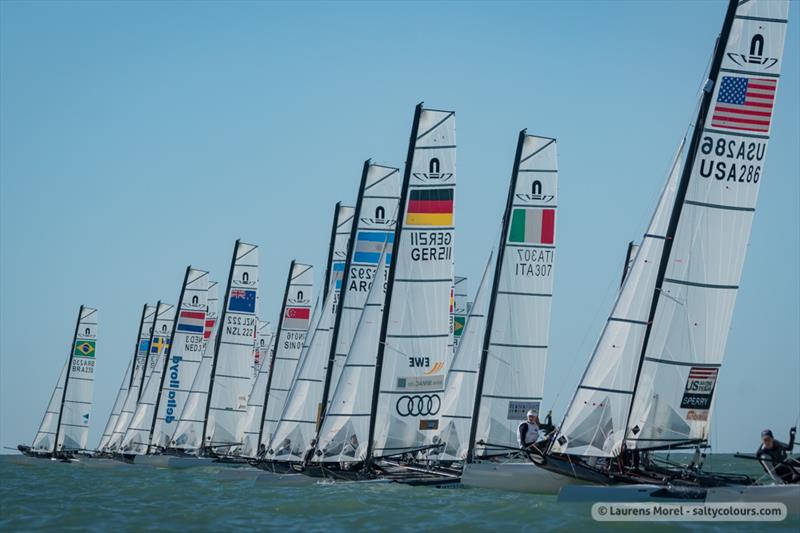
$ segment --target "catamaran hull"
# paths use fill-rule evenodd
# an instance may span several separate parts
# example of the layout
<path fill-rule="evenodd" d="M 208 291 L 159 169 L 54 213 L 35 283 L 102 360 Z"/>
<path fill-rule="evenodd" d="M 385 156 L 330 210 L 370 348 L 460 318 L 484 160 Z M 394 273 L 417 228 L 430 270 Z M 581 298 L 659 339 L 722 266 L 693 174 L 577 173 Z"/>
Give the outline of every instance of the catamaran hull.
<path fill-rule="evenodd" d="M 256 483 L 262 483 L 286 485 L 296 485 L 300 486 L 305 485 L 312 485 L 317 484 L 320 480 L 317 478 L 310 477 L 299 473 L 277 473 L 262 471 L 260 471 L 258 476 L 255 479 Z"/>
<path fill-rule="evenodd" d="M 217 466 L 213 458 L 197 457 L 190 456 L 184 457 L 169 455 L 139 455 L 134 459 L 134 464 L 138 465 L 149 466 L 160 468 L 165 468 L 184 469 L 200 467 Z"/>
<path fill-rule="evenodd" d="M 89 468 L 102 469 L 118 468 L 127 465 L 128 463 L 109 457 L 88 457 L 80 460 L 80 464 Z"/>
<path fill-rule="evenodd" d="M 784 503 L 789 513 L 794 514 L 800 513 L 800 485 L 761 485 L 712 487 L 706 488 L 694 486 L 654 485 L 631 485 L 609 486 L 584 485 L 566 486 L 559 491 L 558 503 L 631 502 L 697 503 L 727 503 L 734 502 L 753 503 L 776 502 Z"/>
<path fill-rule="evenodd" d="M 520 492 L 543 494 L 557 494 L 563 486 L 580 484 L 585 482 L 566 476 L 545 470 L 530 462 L 526 463 L 495 463 L 486 462 L 465 464 L 461 477 L 462 486 L 472 488 L 487 488 Z"/>

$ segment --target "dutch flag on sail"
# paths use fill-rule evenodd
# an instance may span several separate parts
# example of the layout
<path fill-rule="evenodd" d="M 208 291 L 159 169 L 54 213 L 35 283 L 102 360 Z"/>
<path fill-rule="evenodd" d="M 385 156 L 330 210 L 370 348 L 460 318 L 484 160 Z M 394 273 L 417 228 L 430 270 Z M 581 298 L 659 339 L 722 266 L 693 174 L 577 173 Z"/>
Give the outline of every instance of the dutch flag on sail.
<path fill-rule="evenodd" d="M 179 319 L 177 326 L 177 332 L 201 334 L 204 333 L 205 325 L 205 313 L 202 311 L 192 311 L 184 310 L 180 312 Z"/>

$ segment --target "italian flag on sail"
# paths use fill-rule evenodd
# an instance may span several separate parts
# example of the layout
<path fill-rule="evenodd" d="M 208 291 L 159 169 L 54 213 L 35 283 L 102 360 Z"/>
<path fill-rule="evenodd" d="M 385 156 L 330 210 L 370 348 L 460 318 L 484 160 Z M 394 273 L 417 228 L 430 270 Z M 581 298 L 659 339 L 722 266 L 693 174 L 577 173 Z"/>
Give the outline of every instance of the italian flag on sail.
<path fill-rule="evenodd" d="M 540 244 L 554 244 L 555 214 L 555 209 L 545 209 L 515 208 L 512 213 L 509 236 L 509 241 L 513 243 Z"/>

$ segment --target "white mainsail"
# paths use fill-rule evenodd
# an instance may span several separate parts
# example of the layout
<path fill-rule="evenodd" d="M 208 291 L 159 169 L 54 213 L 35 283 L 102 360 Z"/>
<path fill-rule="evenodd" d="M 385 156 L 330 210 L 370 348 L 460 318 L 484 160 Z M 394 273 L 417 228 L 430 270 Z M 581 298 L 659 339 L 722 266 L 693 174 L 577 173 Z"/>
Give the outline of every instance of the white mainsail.
<path fill-rule="evenodd" d="M 258 372 L 249 396 L 243 436 L 243 443 L 239 454 L 244 457 L 255 458 L 258 453 L 259 435 L 262 419 L 264 398 L 266 390 L 275 341 L 270 322 L 260 321 L 258 337 L 256 344 L 256 349 L 258 353 Z"/>
<path fill-rule="evenodd" d="M 523 130 L 519 136 L 515 163 L 504 220 L 505 233 L 501 239 L 490 306 L 478 385 L 478 394 L 472 438 L 473 455 L 485 455 L 498 450 L 507 454 L 507 447 L 516 447 L 516 428 L 529 409 L 538 412 L 543 395 L 544 377 L 548 345 L 556 240 L 557 183 L 557 152 L 555 139 L 531 135 Z"/>
<path fill-rule="evenodd" d="M 450 307 L 453 272 L 454 196 L 456 180 L 455 112 L 423 109 L 421 104 L 416 108 L 404 178 L 400 217 L 397 224 L 378 355 L 373 400 L 375 404 L 372 436 L 369 440 L 372 457 L 382 457 L 419 449 L 429 444 L 437 429 L 447 360 L 453 354 L 450 345 Z"/>
<path fill-rule="evenodd" d="M 107 446 L 108 451 L 117 451 L 128 428 L 136 408 L 144 380 L 144 375 L 150 350 L 150 338 L 153 332 L 153 324 L 157 308 L 156 306 L 145 304 L 142 321 L 139 331 L 135 363 L 131 382 L 118 418 Z"/>
<path fill-rule="evenodd" d="M 633 390 L 637 363 L 641 353 L 644 331 L 647 321 L 670 214 L 674 202 L 681 169 L 681 160 L 684 142 L 680 143 L 655 210 L 618 293 L 617 297 L 576 392 L 568 408 L 557 439 L 552 448 L 554 452 L 591 456 L 613 456 L 619 453 Z"/>
<path fill-rule="evenodd" d="M 219 324 L 217 320 L 218 314 L 218 282 L 209 281 L 207 310 L 203 338 L 203 354 L 184 407 L 180 414 L 179 420 L 171 440 L 171 447 L 193 453 L 197 453 L 202 445 L 202 437 L 207 407 L 207 401 L 216 343 L 216 334 Z"/>
<path fill-rule="evenodd" d="M 387 261 L 389 253 L 379 252 L 378 266 L 369 284 L 367 299 L 362 306 L 363 310 L 358 323 L 338 381 L 333 390 L 329 404 L 318 433 L 317 446 L 317 454 L 312 460 L 323 462 L 356 462 L 365 460 L 372 407 L 372 393 L 375 373 L 376 355 L 379 343 L 388 271 Z M 386 234 L 383 248 L 388 250 L 390 234 Z"/>
<path fill-rule="evenodd" d="M 75 335 L 64 387 L 59 422 L 56 432 L 56 452 L 86 450 L 88 439 L 89 420 L 91 413 L 96 355 L 97 327 L 97 309 L 81 306 Z"/>
<path fill-rule="evenodd" d="M 453 348 L 454 356 L 457 351 L 458 346 L 469 311 L 468 306 L 468 286 L 466 277 L 458 276 L 454 276 L 454 293 L 452 318 L 453 328 Z"/>
<path fill-rule="evenodd" d="M 723 36 L 719 45 L 723 47 L 718 72 L 712 71 L 698 122 L 695 143 L 690 147 L 668 231 L 668 238 L 651 309 L 651 322 L 648 326 L 626 433 L 626 446 L 639 449 L 661 448 L 707 440 L 713 407 L 713 394 L 723 360 L 761 182 L 781 66 L 789 1 L 754 1 L 738 2 L 727 39 Z"/>
<path fill-rule="evenodd" d="M 263 416 L 259 433 L 259 445 L 268 446 L 273 432 L 278 422 L 303 349 L 310 323 L 315 323 L 311 314 L 311 305 L 313 294 L 313 266 L 292 261 L 289 272 L 276 345 L 264 398 Z M 319 314 L 318 309 L 315 315 Z"/>
<path fill-rule="evenodd" d="M 328 290 L 331 285 L 335 285 L 337 300 L 342 283 L 347 255 L 348 245 L 351 234 L 351 230 L 354 218 L 355 208 L 336 203 L 335 214 L 332 231 L 330 252 L 328 259 L 328 270 L 323 294 L 327 294 Z"/>
<path fill-rule="evenodd" d="M 42 453 L 52 453 L 54 449 L 55 438 L 63 396 L 64 385 L 66 377 L 66 371 L 69 365 L 69 361 L 67 361 L 62 368 L 55 388 L 53 392 L 42 420 L 32 443 L 32 451 Z"/>
<path fill-rule="evenodd" d="M 162 370 L 160 393 L 156 408 L 156 417 L 152 432 L 151 445 L 157 449 L 163 449 L 169 446 L 173 434 L 178 424 L 178 417 L 183 410 L 201 362 L 204 345 L 204 338 L 206 315 L 208 304 L 208 272 L 188 267 L 180 298 L 180 307 L 175 321 L 169 349 Z"/>
<path fill-rule="evenodd" d="M 145 304 L 142 310 L 136 342 L 134 346 L 133 355 L 128 364 L 120 387 L 98 447 L 98 451 L 104 452 L 109 450 L 109 445 L 121 411 L 125 402 L 130 387 L 134 378 L 134 371 L 139 355 L 139 345 L 145 318 L 149 307 Z"/>
<path fill-rule="evenodd" d="M 237 241 L 235 246 L 217 337 L 210 381 L 204 436 L 204 447 L 219 447 L 227 452 L 232 446 L 241 445 L 247 402 L 251 386 L 254 335 L 257 327 L 257 297 L 259 285 L 259 261 L 258 246 Z"/>
<path fill-rule="evenodd" d="M 91 407 L 97 328 L 97 314 L 95 310 L 81 305 L 68 357 L 62 369 L 42 420 L 32 443 L 32 451 L 40 453 L 52 453 L 56 451 L 72 451 L 85 449 L 88 436 L 88 424 Z"/>
<path fill-rule="evenodd" d="M 121 451 L 130 454 L 146 454 L 149 447 L 153 421 L 155 416 L 155 405 L 160 391 L 163 362 L 169 351 L 175 316 L 175 306 L 158 301 L 156 315 L 153 330 L 149 344 L 149 359 L 145 367 L 145 371 L 150 370 L 150 375 L 146 375 L 141 395 L 127 430 L 121 442 Z"/>
<path fill-rule="evenodd" d="M 322 402 L 323 387 L 326 371 L 326 362 L 330 352 L 330 339 L 336 299 L 336 287 L 331 285 L 322 308 L 316 313 L 320 316 L 313 330 L 308 333 L 306 339 L 307 345 L 301 358 L 295 378 L 288 393 L 282 413 L 267 447 L 267 458 L 279 461 L 302 461 L 307 450 L 311 447 L 322 412 Z"/>
<path fill-rule="evenodd" d="M 466 318 L 456 353 L 451 367 L 448 371 L 440 418 L 440 428 L 436 442 L 444 445 L 437 456 L 440 460 L 461 461 L 465 459 L 469 450 L 469 439 L 475 401 L 478 374 L 485 335 L 487 310 L 491 283 L 490 273 L 493 254 L 490 254 L 473 304 Z"/>
<path fill-rule="evenodd" d="M 347 356 L 370 289 L 384 244 L 388 238 L 389 248 L 387 253 L 391 254 L 391 244 L 393 240 L 402 179 L 399 169 L 378 164 L 368 160 L 364 163 L 355 215 L 356 225 L 352 234 L 353 240 L 343 279 L 344 290 L 341 295 L 341 301 L 337 307 L 339 316 L 334 320 L 334 328 L 331 338 L 331 352 L 328 362 L 330 366 L 326 379 L 323 396 L 328 404 L 332 392 L 339 380 L 344 360 Z"/>

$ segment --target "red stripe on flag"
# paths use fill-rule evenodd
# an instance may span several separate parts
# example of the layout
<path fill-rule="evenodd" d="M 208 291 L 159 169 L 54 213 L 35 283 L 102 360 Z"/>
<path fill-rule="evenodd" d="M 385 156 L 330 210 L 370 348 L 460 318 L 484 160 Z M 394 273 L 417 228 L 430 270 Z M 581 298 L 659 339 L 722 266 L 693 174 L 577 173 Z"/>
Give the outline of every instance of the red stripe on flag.
<path fill-rule="evenodd" d="M 286 318 L 304 319 L 308 319 L 310 314 L 310 308 L 287 308 L 285 314 Z"/>
<path fill-rule="evenodd" d="M 555 212 L 555 210 L 549 209 L 542 210 L 541 237 L 541 244 L 553 244 L 554 240 Z"/>
<path fill-rule="evenodd" d="M 713 116 L 713 120 L 732 122 L 735 122 L 745 124 L 769 126 L 769 120 L 752 120 L 744 118 L 734 117 Z"/>
<path fill-rule="evenodd" d="M 733 108 L 721 106 L 717 106 L 715 112 L 727 112 L 748 115 L 771 117 L 771 111 L 761 111 L 751 110 L 739 108 Z"/>
<path fill-rule="evenodd" d="M 453 209 L 453 200 L 410 200 L 408 210 L 409 213 L 452 213 Z"/>
<path fill-rule="evenodd" d="M 181 311 L 180 317 L 184 318 L 197 319 L 201 319 L 201 320 L 205 318 L 205 313 L 201 311 Z"/>

